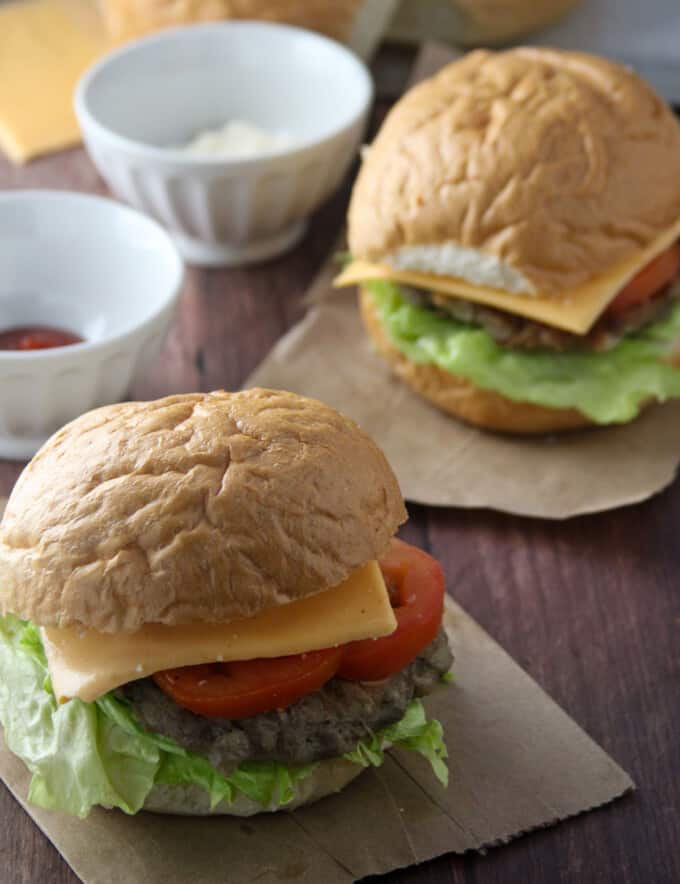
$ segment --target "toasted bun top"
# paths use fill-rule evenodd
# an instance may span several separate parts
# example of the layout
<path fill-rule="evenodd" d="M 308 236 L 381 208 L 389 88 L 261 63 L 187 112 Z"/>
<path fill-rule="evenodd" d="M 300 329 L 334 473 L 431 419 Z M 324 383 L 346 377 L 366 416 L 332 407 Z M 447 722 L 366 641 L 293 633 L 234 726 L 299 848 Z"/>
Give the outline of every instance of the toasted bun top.
<path fill-rule="evenodd" d="M 0 529 L 0 598 L 2 609 L 45 626 L 79 624 L 106 632 L 133 631 L 149 622 L 176 624 L 198 621 L 221 622 L 251 616 L 266 608 L 299 599 L 338 584 L 363 563 L 380 555 L 406 514 L 397 481 L 381 451 L 358 426 L 325 404 L 286 392 L 256 389 L 243 392 L 178 395 L 156 401 L 111 405 L 85 414 L 56 433 L 27 466 L 13 490 Z"/>
<path fill-rule="evenodd" d="M 393 108 L 367 154 L 354 189 L 349 212 L 349 241 L 353 256 L 417 270 L 461 276 L 476 282 L 517 291 L 555 293 L 592 278 L 650 241 L 680 218 L 680 125 L 666 105 L 641 78 L 620 65 L 587 54 L 541 49 L 521 48 L 499 53 L 476 50 L 408 92 Z"/>

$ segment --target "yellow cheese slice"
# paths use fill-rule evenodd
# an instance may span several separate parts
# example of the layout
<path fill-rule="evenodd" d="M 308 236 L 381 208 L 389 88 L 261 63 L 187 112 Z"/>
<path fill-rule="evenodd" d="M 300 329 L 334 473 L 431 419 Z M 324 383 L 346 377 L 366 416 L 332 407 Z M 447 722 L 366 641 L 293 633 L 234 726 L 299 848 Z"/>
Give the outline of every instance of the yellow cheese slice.
<path fill-rule="evenodd" d="M 534 294 L 511 294 L 501 290 L 475 285 L 460 279 L 391 268 L 384 265 L 355 260 L 334 280 L 337 287 L 380 279 L 394 281 L 493 307 L 578 334 L 585 334 L 621 289 L 642 267 L 672 244 L 680 235 L 680 218 L 676 223 L 645 248 L 637 251 L 606 273 L 557 296 Z"/>
<path fill-rule="evenodd" d="M 81 136 L 72 106 L 74 88 L 80 75 L 108 47 L 103 24 L 97 25 L 92 3 L 86 0 L 29 0 L 0 6 L 0 146 L 14 162 L 23 162 L 38 155 L 79 143 Z"/>
<path fill-rule="evenodd" d="M 380 568 L 374 560 L 356 571 L 342 584 L 314 596 L 268 610 L 254 617 L 226 624 L 194 624 L 181 626 L 147 625 L 137 632 L 128 634 L 103 634 L 77 627 L 45 628 L 41 631 L 54 692 L 60 702 L 76 697 L 88 702 L 123 684 L 165 669 L 211 662 L 271 658 L 326 648 L 361 639 L 382 637 L 394 631 L 396 623 Z"/>

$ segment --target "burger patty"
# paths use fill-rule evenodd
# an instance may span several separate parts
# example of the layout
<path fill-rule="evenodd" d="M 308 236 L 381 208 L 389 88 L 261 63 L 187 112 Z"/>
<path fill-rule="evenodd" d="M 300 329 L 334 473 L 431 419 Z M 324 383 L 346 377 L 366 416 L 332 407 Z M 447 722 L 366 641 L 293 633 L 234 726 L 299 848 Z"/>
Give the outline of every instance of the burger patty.
<path fill-rule="evenodd" d="M 135 715 L 146 729 L 171 738 L 182 747 L 208 758 L 215 769 L 227 774 L 243 761 L 277 761 L 289 764 L 304 764 L 341 755 L 354 749 L 359 741 L 372 733 L 401 719 L 412 699 L 430 693 L 443 674 L 449 670 L 453 659 L 445 633 L 442 629 L 436 638 L 404 669 L 384 681 L 373 683 L 356 683 L 334 678 L 317 691 L 307 695 L 285 709 L 267 712 L 241 720 L 214 719 L 198 715 L 178 705 L 161 691 L 150 677 L 126 684 L 120 691 L 131 704 Z"/>
<path fill-rule="evenodd" d="M 479 325 L 501 346 L 512 349 L 568 351 L 581 350 L 600 352 L 611 349 L 626 335 L 664 317 L 670 310 L 675 300 L 680 298 L 680 277 L 653 297 L 616 315 L 603 314 L 587 335 L 579 335 L 568 332 L 494 308 L 404 285 L 400 287 L 405 300 L 467 324 Z"/>

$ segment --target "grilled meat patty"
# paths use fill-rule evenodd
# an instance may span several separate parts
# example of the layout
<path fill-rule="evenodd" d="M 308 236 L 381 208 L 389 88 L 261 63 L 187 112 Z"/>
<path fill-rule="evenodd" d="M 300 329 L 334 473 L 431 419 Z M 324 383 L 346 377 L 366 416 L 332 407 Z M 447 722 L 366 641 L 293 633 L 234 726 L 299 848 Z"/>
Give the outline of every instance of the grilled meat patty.
<path fill-rule="evenodd" d="M 611 349 L 626 335 L 636 331 L 668 314 L 675 300 L 680 298 L 680 277 L 653 297 L 616 315 L 604 313 L 587 335 L 578 335 L 551 327 L 545 324 L 467 301 L 404 285 L 399 286 L 403 295 L 410 302 L 443 315 L 451 317 L 463 323 L 481 326 L 499 345 L 511 349 L 569 351 L 573 350 L 600 352 Z"/>
<path fill-rule="evenodd" d="M 216 769 L 226 774 L 245 760 L 272 760 L 293 764 L 303 764 L 341 755 L 354 749 L 359 741 L 374 732 L 401 719 L 410 701 L 431 691 L 444 673 L 448 671 L 453 660 L 445 633 L 442 629 L 433 642 L 424 649 L 419 656 L 401 671 L 380 683 L 356 683 L 333 678 L 317 691 L 304 697 L 285 709 L 272 711 L 241 720 L 214 719 L 198 715 L 178 705 L 161 691 L 150 677 L 126 684 L 120 692 L 131 703 L 134 713 L 146 729 L 169 737 L 186 749 L 207 757 Z"/>

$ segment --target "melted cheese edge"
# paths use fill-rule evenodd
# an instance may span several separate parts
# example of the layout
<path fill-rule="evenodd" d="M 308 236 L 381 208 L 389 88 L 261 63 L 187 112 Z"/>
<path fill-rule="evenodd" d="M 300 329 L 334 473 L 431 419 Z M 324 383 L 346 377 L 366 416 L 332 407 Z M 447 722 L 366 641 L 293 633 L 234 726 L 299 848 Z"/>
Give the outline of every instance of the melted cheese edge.
<path fill-rule="evenodd" d="M 254 617 L 225 624 L 195 624 L 176 626 L 149 624 L 137 632 L 128 634 L 104 634 L 74 626 L 63 628 L 44 627 L 41 631 L 54 693 L 60 703 L 74 697 L 90 702 L 122 684 L 145 677 L 160 670 L 203 663 L 279 657 L 340 645 L 351 641 L 388 635 L 396 628 L 396 620 L 378 562 L 371 561 L 356 571 L 342 584 L 313 596 L 268 610 Z"/>
<path fill-rule="evenodd" d="M 403 270 L 359 260 L 353 262 L 333 281 L 336 288 L 372 280 L 385 280 L 402 283 L 496 308 L 578 334 L 586 334 L 616 295 L 637 272 L 659 254 L 668 248 L 680 235 L 680 218 L 676 224 L 663 233 L 644 249 L 640 249 L 608 271 L 583 284 L 558 295 L 532 294 L 513 294 L 500 290 L 473 284 L 461 279 Z"/>

